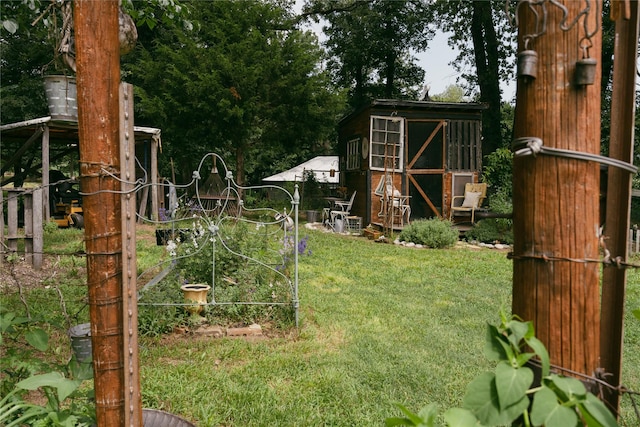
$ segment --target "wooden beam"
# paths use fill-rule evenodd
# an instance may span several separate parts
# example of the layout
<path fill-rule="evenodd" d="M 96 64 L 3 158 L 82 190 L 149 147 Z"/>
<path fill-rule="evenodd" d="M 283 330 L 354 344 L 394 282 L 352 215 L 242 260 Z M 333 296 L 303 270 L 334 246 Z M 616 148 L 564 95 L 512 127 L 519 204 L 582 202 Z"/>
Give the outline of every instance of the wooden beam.
<path fill-rule="evenodd" d="M 513 172 L 514 237 L 513 256 L 513 314 L 533 323 L 538 338 L 548 347 L 551 364 L 587 375 L 593 375 L 599 365 L 599 269 L 598 264 L 580 261 L 599 258 L 598 234 L 599 222 L 599 165 L 594 162 L 544 155 L 515 157 Z M 597 71 L 594 84 L 578 86 L 574 82 L 576 63 L 582 56 L 580 45 L 586 27 L 592 29 L 597 25 L 601 3 L 597 3 L 586 17 L 588 25 L 576 25 L 566 31 L 560 28 L 565 12 L 554 3 L 547 5 L 546 32 L 529 43 L 528 49 L 536 49 L 539 58 L 536 78 L 522 76 L 518 78 L 514 138 L 539 138 L 545 146 L 595 154 L 600 153 L 600 71 Z M 524 6 L 520 11 L 518 45 L 521 52 L 525 47 L 524 36 L 535 32 L 537 15 Z M 569 16 L 579 16 L 585 2 L 564 0 L 557 2 L 565 8 Z M 590 57 L 600 58 L 601 30 L 591 38 Z"/>
<path fill-rule="evenodd" d="M 42 201 L 44 204 L 43 208 L 44 210 L 44 220 L 48 221 L 50 217 L 49 185 L 50 153 L 49 127 L 45 125 L 42 137 L 42 176 L 41 176 L 43 192 Z"/>
<path fill-rule="evenodd" d="M 151 143 L 151 180 L 152 184 L 151 191 L 151 209 L 152 211 L 150 217 L 152 221 L 158 221 L 158 173 L 157 162 L 158 154 L 159 138 L 153 137 Z"/>
<path fill-rule="evenodd" d="M 76 38 L 79 149 L 80 155 L 80 173 L 83 192 L 83 212 L 85 219 L 85 237 L 94 376 L 97 427 L 125 426 L 124 388 L 122 270 L 122 235 L 120 185 L 118 178 L 120 171 L 119 144 L 119 102 L 120 68 L 118 18 L 118 0 L 75 0 L 74 27 Z"/>
<path fill-rule="evenodd" d="M 616 13 L 613 77 L 613 86 L 611 104 L 611 123 L 609 156 L 629 163 L 633 163 L 635 104 L 636 63 L 639 29 L 639 14 L 638 1 L 625 2 L 616 0 L 612 2 L 612 8 Z M 602 316 L 600 329 L 601 351 L 601 365 L 606 374 L 603 378 L 615 388 L 621 384 L 623 336 L 623 325 L 626 279 L 626 270 L 613 267 L 606 267 L 603 274 L 602 305 Z M 606 247 L 614 257 L 619 256 L 626 261 L 628 248 L 626 244 L 630 221 L 631 176 L 628 172 L 615 168 L 609 168 L 608 173 L 605 226 L 604 230 Z M 605 388 L 605 399 L 611 409 L 618 413 L 620 398 L 618 393 Z"/>
<path fill-rule="evenodd" d="M 44 130 L 43 126 L 39 126 L 36 130 L 33 135 L 31 135 L 21 148 L 17 150 L 11 158 L 3 164 L 0 170 L 0 175 L 2 175 L 14 165 L 22 156 L 33 144 L 42 134 Z"/>

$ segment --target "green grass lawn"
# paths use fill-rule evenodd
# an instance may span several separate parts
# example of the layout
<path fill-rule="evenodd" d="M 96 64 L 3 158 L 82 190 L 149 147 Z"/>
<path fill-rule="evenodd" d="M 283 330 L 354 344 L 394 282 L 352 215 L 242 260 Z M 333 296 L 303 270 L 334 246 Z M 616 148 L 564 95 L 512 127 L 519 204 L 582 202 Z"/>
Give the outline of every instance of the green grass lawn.
<path fill-rule="evenodd" d="M 399 402 L 416 411 L 428 403 L 436 402 L 441 409 L 460 404 L 467 384 L 480 373 L 493 367 L 483 356 L 485 323 L 498 323 L 500 309 L 510 310 L 512 265 L 503 251 L 461 248 L 442 250 L 416 249 L 377 243 L 364 239 L 301 229 L 300 237 L 308 236 L 312 255 L 300 257 L 300 326 L 261 338 L 206 338 L 187 335 L 140 339 L 141 387 L 144 407 L 162 409 L 182 416 L 201 426 L 358 426 L 383 425 L 385 417 L 399 415 L 392 402 Z M 63 257 L 58 262 L 73 265 L 69 273 L 48 271 L 42 274 L 42 285 L 22 296 L 33 311 L 48 310 L 59 314 L 60 306 L 57 295 L 51 288 L 57 284 L 67 297 L 66 310 L 83 320 L 87 312 L 84 296 L 80 294 L 84 259 Z M 631 390 L 640 390 L 640 321 L 626 315 L 623 382 Z M 165 256 L 162 247 L 157 247 L 151 230 L 144 228 L 139 232 L 138 247 L 139 271 L 158 271 L 157 260 Z M 630 270 L 628 275 L 627 308 L 640 308 L 640 271 Z M 2 286 L 2 303 L 20 310 L 22 305 L 12 280 L 4 268 L 0 276 L 9 286 Z M 623 425 L 639 425 L 627 397 L 623 401 Z M 65 240 L 76 252 L 78 243 L 67 235 L 55 241 L 55 252 L 64 252 Z M 73 285 L 67 295 L 67 282 Z"/>
<path fill-rule="evenodd" d="M 375 243 L 371 241 L 305 230 L 313 255 L 300 258 L 301 321 L 299 330 L 283 337 L 258 340 L 189 338 L 185 339 L 143 340 L 141 353 L 143 399 L 145 406 L 160 408 L 185 416 L 203 426 L 235 425 L 250 426 L 351 426 L 382 425 L 386 417 L 398 414 L 391 403 L 401 402 L 416 410 L 430 402 L 436 402 L 442 408 L 460 404 L 467 384 L 481 372 L 491 367 L 482 354 L 486 322 L 497 323 L 500 309 L 510 310 L 511 286 L 511 263 L 504 252 L 482 249 L 421 250 Z M 630 373 L 627 387 L 640 390 L 638 356 L 640 322 L 632 321 L 627 329 L 626 364 Z M 640 306 L 636 273 L 631 272 L 629 299 L 631 306 Z M 625 419 L 630 416 L 630 405 L 625 401 Z"/>

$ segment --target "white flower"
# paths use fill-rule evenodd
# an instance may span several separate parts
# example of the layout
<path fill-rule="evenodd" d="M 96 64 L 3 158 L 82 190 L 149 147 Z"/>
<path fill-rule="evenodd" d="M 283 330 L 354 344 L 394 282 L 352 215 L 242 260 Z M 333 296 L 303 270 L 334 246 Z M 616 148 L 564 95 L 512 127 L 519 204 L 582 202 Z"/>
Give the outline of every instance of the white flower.
<path fill-rule="evenodd" d="M 175 257 L 176 255 L 177 243 L 172 240 L 168 240 L 167 243 L 166 250 L 169 252 L 170 256 Z"/>

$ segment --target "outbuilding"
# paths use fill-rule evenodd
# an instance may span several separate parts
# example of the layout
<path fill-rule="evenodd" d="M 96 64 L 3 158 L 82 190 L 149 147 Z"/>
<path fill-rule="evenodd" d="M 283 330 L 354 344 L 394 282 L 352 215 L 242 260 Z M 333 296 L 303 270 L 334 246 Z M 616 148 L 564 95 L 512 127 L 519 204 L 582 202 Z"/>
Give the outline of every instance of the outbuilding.
<path fill-rule="evenodd" d="M 362 217 L 365 224 L 374 224 L 397 229 L 416 218 L 448 217 L 453 195 L 463 195 L 465 183 L 478 182 L 482 166 L 482 111 L 488 107 L 480 103 L 449 103 L 426 101 L 410 101 L 378 99 L 348 115 L 339 122 L 339 135 L 338 148 L 340 159 L 341 185 L 347 188 L 348 195 L 357 192 L 351 210 L 351 215 Z"/>

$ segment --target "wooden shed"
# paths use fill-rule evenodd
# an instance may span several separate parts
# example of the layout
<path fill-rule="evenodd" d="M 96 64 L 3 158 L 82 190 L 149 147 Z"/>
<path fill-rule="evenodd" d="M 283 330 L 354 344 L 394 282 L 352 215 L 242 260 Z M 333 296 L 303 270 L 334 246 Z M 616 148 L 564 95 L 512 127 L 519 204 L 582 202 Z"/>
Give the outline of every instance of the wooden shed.
<path fill-rule="evenodd" d="M 482 166 L 481 125 L 482 112 L 488 106 L 478 103 L 448 103 L 425 101 L 407 101 L 379 99 L 353 112 L 340 121 L 338 150 L 340 158 L 341 184 L 347 188 L 348 195 L 357 192 L 351 211 L 351 215 L 362 217 L 364 224 L 376 224 L 385 227 L 400 228 L 407 223 L 407 214 L 403 219 L 404 212 L 394 215 L 394 203 L 405 204 L 411 219 L 438 217 L 448 217 L 452 195 L 463 195 L 465 183 L 478 181 Z"/>

